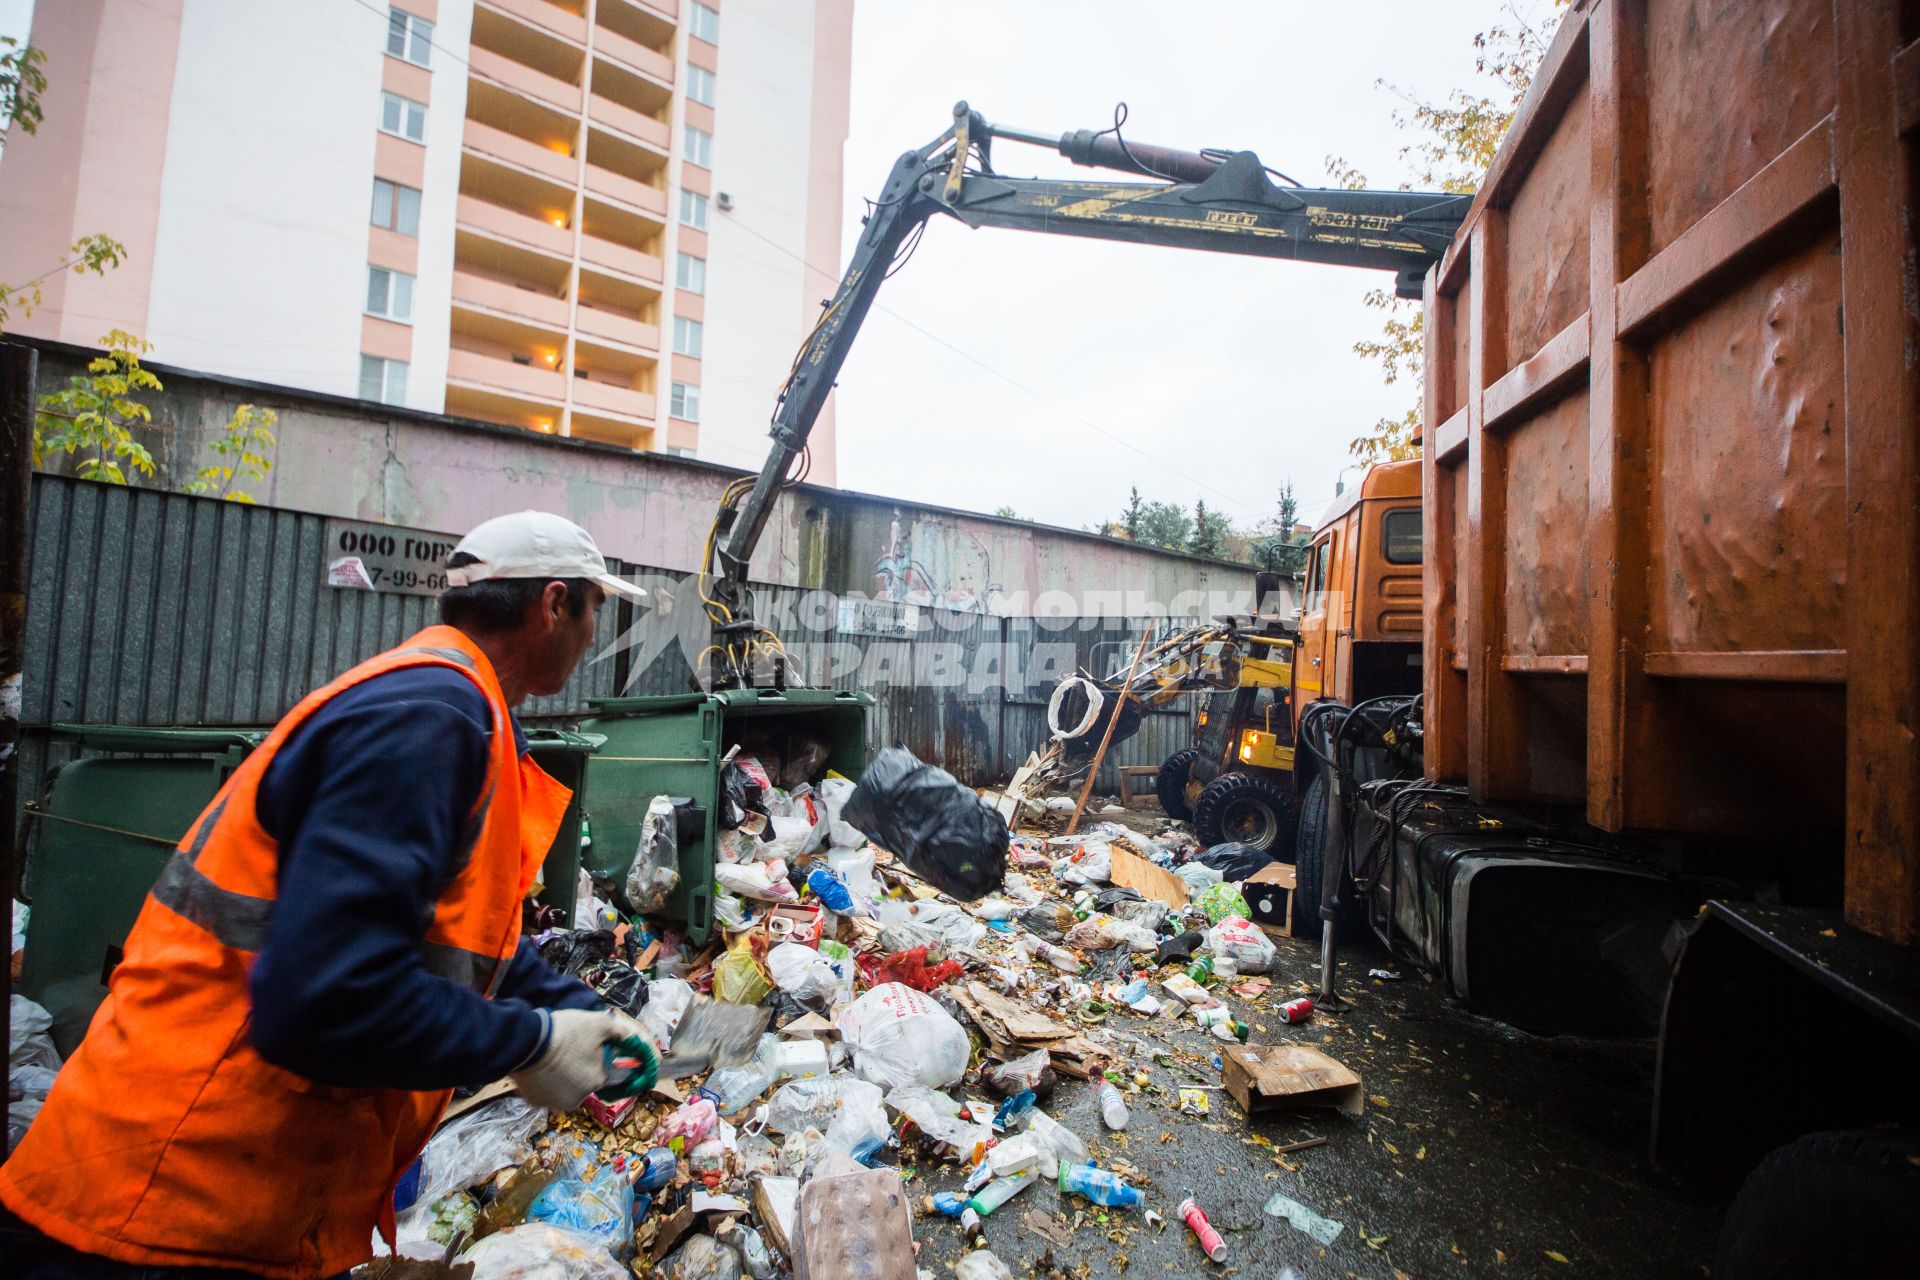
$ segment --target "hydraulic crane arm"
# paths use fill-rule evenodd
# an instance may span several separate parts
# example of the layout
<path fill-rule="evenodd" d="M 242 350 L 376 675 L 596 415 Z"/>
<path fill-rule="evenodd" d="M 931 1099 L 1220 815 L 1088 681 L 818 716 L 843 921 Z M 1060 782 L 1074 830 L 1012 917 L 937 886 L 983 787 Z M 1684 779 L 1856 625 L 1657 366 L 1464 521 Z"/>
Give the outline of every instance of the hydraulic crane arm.
<path fill-rule="evenodd" d="M 753 684 L 755 656 L 770 635 L 754 618 L 747 566 L 782 489 L 804 478 L 793 471 L 862 322 L 903 247 L 936 214 L 948 214 L 972 227 L 998 227 L 1394 271 L 1400 296 L 1419 297 L 1421 277 L 1442 255 L 1467 212 L 1469 195 L 1309 188 L 1278 184 L 1253 152 L 1185 151 L 1126 142 L 1115 128 L 1053 137 L 990 125 L 964 102 L 955 107 L 953 126 L 929 144 L 899 157 L 871 211 L 840 284 L 798 354 L 780 394 L 771 424 L 772 450 L 756 480 L 736 482 L 724 493 L 709 542 L 703 598 L 713 624 L 714 685 Z M 1076 163 L 1146 175 L 1159 181 L 1135 183 L 1010 178 L 993 171 L 990 146 L 995 138 L 1051 146 Z M 773 679 L 784 684 L 788 671 L 773 639 Z"/>

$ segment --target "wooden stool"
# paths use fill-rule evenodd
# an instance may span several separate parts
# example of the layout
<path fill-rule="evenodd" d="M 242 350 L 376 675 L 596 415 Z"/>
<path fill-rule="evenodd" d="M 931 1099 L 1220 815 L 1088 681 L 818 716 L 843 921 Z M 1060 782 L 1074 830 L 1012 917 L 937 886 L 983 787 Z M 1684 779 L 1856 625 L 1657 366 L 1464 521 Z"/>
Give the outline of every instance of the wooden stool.
<path fill-rule="evenodd" d="M 1158 804 L 1155 787 L 1159 766 L 1149 765 L 1117 766 L 1118 798 L 1121 805 L 1126 808 L 1145 807 L 1148 802 Z M 1144 792 L 1135 788 L 1139 779 L 1147 780 Z"/>

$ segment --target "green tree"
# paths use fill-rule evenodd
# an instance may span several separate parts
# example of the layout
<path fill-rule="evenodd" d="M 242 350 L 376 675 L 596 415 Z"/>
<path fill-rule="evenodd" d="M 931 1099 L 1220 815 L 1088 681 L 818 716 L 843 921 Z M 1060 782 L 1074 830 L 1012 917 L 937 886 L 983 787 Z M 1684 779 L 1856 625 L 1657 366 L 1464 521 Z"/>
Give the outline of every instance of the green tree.
<path fill-rule="evenodd" d="M 139 392 L 162 390 L 161 381 L 139 363 L 149 344 L 117 329 L 101 338 L 103 352 L 89 363 L 87 374 L 70 376 L 68 388 L 41 396 L 35 419 L 32 462 L 38 468 L 50 453 L 82 454 L 77 473 L 83 479 L 123 485 L 127 482 L 120 460 L 147 476 L 154 472 L 153 456 L 134 437 L 135 428 L 151 425 L 151 410 L 134 396 Z"/>
<path fill-rule="evenodd" d="M 234 488 L 237 481 L 262 483 L 273 466 L 270 453 L 276 443 L 273 428 L 278 424 L 275 411 L 248 404 L 241 404 L 224 427 L 222 434 L 210 447 L 214 457 L 183 490 L 188 493 L 206 494 L 241 503 L 253 503 L 256 499 L 245 490 Z"/>
<path fill-rule="evenodd" d="M 1130 488 L 1130 498 L 1119 522 L 1126 538 L 1139 541 L 1141 521 L 1144 515 L 1145 507 L 1137 486 Z"/>
<path fill-rule="evenodd" d="M 1298 521 L 1298 505 L 1293 486 L 1290 481 L 1281 486 L 1274 515 L 1263 521 L 1252 549 L 1257 563 L 1296 578 L 1304 571 L 1306 545 L 1310 535 L 1294 532 Z"/>
<path fill-rule="evenodd" d="M 4 150 L 7 136 L 17 124 L 22 134 L 33 135 L 44 118 L 40 98 L 46 87 L 43 50 L 8 37 L 0 37 L 0 151 Z M 117 267 L 126 255 L 125 246 L 103 234 L 82 236 L 69 247 L 69 259 L 18 286 L 0 282 L 0 332 L 4 330 L 14 308 L 27 317 L 43 301 L 42 284 L 63 270 L 102 275 L 111 267 Z"/>
<path fill-rule="evenodd" d="M 1190 554 L 1212 558 L 1222 558 L 1226 551 L 1227 538 L 1231 531 L 1230 519 L 1217 511 L 1208 511 L 1202 499 L 1197 499 L 1194 511 L 1193 528 L 1186 547 Z"/>
<path fill-rule="evenodd" d="M 1177 504 L 1150 502 L 1145 505 L 1140 516 L 1136 541 L 1172 550 L 1185 550 L 1193 525 L 1184 508 Z"/>
<path fill-rule="evenodd" d="M 1384 81 L 1378 82 L 1412 103 L 1409 111 L 1393 113 L 1394 125 L 1415 135 L 1400 154 L 1415 165 L 1415 179 L 1402 187 L 1470 194 L 1491 163 L 1547 49 L 1553 29 L 1570 0 L 1556 0 L 1551 24 L 1538 32 L 1523 22 L 1491 28 L 1475 35 L 1476 71 L 1494 81 L 1486 93 L 1455 89 L 1442 104 L 1419 102 Z M 1386 384 L 1395 385 L 1403 378 L 1420 386 L 1424 351 L 1423 315 L 1419 303 L 1396 297 L 1391 290 L 1374 289 L 1365 296 L 1366 306 L 1385 312 L 1380 338 L 1357 341 L 1354 352 L 1379 364 Z M 1412 405 L 1401 415 L 1382 418 L 1350 443 L 1350 453 L 1361 462 L 1374 463 L 1418 456 L 1416 437 L 1422 426 L 1422 399 L 1417 391 Z M 1365 175 L 1342 159 L 1330 156 L 1326 162 L 1336 185 L 1352 189 L 1368 187 Z"/>

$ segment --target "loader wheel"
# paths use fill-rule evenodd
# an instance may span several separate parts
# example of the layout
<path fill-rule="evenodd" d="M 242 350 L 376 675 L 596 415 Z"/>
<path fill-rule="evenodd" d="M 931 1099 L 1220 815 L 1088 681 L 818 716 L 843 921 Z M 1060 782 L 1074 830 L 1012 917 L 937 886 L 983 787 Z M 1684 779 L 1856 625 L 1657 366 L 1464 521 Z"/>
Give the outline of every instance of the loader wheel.
<path fill-rule="evenodd" d="M 1198 748 L 1186 748 L 1171 754 L 1161 766 L 1156 777 L 1156 794 L 1163 811 L 1168 818 L 1180 821 L 1192 821 L 1193 811 L 1186 798 L 1191 764 L 1199 755 Z"/>
<path fill-rule="evenodd" d="M 1298 811 L 1292 795 L 1264 777 L 1245 773 L 1230 773 L 1217 778 L 1203 789 L 1193 807 L 1193 825 L 1200 840 L 1208 847 L 1227 842 L 1241 843 L 1287 863 L 1294 860 Z"/>
<path fill-rule="evenodd" d="M 1851 1280 L 1887 1280 L 1911 1275 L 1914 1259 L 1920 1252 L 1920 1136 L 1910 1131 L 1865 1130 L 1810 1134 L 1771 1152 L 1745 1181 L 1724 1222 L 1712 1271 L 1715 1280 L 1789 1280 L 1804 1276 L 1844 1276 Z"/>

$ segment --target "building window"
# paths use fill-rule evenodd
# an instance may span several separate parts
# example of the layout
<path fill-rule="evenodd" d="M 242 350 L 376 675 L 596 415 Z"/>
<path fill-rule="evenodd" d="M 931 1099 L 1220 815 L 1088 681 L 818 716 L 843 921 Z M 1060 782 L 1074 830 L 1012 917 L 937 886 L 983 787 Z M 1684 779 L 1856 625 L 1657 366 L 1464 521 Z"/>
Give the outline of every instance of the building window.
<path fill-rule="evenodd" d="M 700 359 L 702 352 L 702 322 L 682 316 L 676 316 L 674 322 L 673 352 L 677 354 Z"/>
<path fill-rule="evenodd" d="M 426 106 L 422 104 L 389 92 L 383 92 L 380 131 L 419 143 L 424 141 Z"/>
<path fill-rule="evenodd" d="M 676 284 L 678 288 L 694 294 L 704 294 L 704 286 L 706 261 L 702 258 L 682 252 L 677 257 Z"/>
<path fill-rule="evenodd" d="M 691 7 L 690 34 L 695 38 L 700 39 L 710 44 L 717 44 L 719 13 L 716 9 L 695 0 Z"/>
<path fill-rule="evenodd" d="M 698 385 L 681 383 L 677 381 L 671 383 L 670 408 L 670 416 L 698 423 L 700 403 Z"/>
<path fill-rule="evenodd" d="M 712 136 L 709 132 L 687 123 L 684 130 L 684 148 L 686 162 L 711 169 L 711 154 Z"/>
<path fill-rule="evenodd" d="M 712 71 L 696 65 L 689 65 L 687 79 L 687 94 L 692 101 L 712 107 L 715 100 L 715 77 Z"/>
<path fill-rule="evenodd" d="M 433 27 L 431 22 L 396 8 L 390 8 L 386 50 L 388 54 L 422 67 L 429 67 Z"/>
<path fill-rule="evenodd" d="M 417 237 L 421 193 L 418 189 L 375 178 L 371 224 L 410 237 Z"/>
<path fill-rule="evenodd" d="M 402 404 L 405 400 L 408 363 L 362 354 L 360 370 L 360 398 L 390 404 Z"/>
<path fill-rule="evenodd" d="M 408 274 L 377 267 L 369 267 L 366 310 L 369 314 L 402 322 L 411 322 L 411 306 L 414 277 Z"/>
<path fill-rule="evenodd" d="M 704 231 L 707 227 L 707 196 L 683 188 L 681 194 L 680 217 L 681 224 L 696 230 Z"/>

